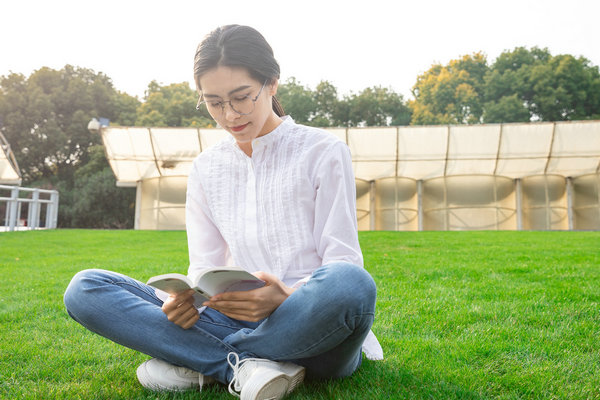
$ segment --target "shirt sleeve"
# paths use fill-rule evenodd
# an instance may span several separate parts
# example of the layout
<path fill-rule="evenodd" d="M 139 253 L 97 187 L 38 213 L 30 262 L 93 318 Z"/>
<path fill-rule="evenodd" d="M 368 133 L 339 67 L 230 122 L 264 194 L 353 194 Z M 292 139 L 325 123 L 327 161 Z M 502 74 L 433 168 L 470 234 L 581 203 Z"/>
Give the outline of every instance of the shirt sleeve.
<path fill-rule="evenodd" d="M 188 275 L 193 278 L 199 272 L 207 267 L 228 265 L 231 257 L 228 246 L 217 227 L 213 219 L 204 194 L 199 174 L 197 170 L 197 163 L 195 163 L 188 178 L 186 201 L 186 227 L 190 265 L 189 263 Z"/>
<path fill-rule="evenodd" d="M 316 192 L 315 207 L 314 236 L 318 254 L 321 256 L 323 265 L 338 261 L 344 261 L 363 267 L 363 258 L 358 239 L 356 209 L 356 190 L 350 150 L 344 142 L 334 142 L 326 151 L 322 151 L 320 161 L 316 166 L 314 183 Z"/>

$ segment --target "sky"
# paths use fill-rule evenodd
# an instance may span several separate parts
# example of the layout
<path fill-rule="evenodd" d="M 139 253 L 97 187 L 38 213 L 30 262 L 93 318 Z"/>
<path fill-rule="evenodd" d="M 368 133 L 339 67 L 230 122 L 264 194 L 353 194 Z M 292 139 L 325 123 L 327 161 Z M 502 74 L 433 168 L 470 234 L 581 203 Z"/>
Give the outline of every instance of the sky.
<path fill-rule="evenodd" d="M 296 0 L 210 0 L 119 0 L 90 1 L 86 0 L 0 0 L 0 74 L 21 73 L 27 76 L 44 66 L 59 70 L 67 64 L 91 69 L 108 75 L 117 89 L 142 99 L 149 83 L 154 80 L 162 84 L 188 82 L 193 86 L 193 57 L 197 45 L 206 34 L 218 26 L 233 23 L 249 25 L 259 30 L 271 45 L 281 68 L 281 79 L 294 78 L 312 90 L 324 79 L 336 86 L 340 95 L 355 93 L 372 86 L 387 87 L 409 98 L 417 77 L 436 63 L 446 64 L 451 60 L 476 52 L 484 52 L 490 65 L 501 52 L 520 46 L 548 48 L 552 55 L 569 54 L 586 57 L 593 65 L 600 66 L 600 0 L 505 0 L 501 1 L 443 0 L 404 1 L 400 0 Z"/>

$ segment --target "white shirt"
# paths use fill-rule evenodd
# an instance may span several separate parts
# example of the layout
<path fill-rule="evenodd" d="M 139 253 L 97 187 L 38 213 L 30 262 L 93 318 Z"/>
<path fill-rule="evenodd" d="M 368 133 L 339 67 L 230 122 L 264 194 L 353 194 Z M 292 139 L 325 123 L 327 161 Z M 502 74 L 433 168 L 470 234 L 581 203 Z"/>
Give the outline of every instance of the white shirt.
<path fill-rule="evenodd" d="M 357 231 L 355 182 L 350 153 L 346 144 L 324 130 L 296 124 L 290 117 L 286 117 L 276 129 L 252 141 L 252 157 L 248 157 L 231 137 L 204 151 L 195 159 L 188 180 L 186 207 L 186 222 L 190 263 L 188 274 L 193 276 L 208 266 L 237 265 L 251 272 L 262 271 L 274 274 L 288 286 L 297 287 L 309 279 L 313 271 L 323 265 L 338 261 L 344 261 L 363 267 L 363 261 Z M 371 343 L 370 349 L 363 349 L 369 358 L 382 358 L 381 348 L 372 334 L 365 343 Z"/>

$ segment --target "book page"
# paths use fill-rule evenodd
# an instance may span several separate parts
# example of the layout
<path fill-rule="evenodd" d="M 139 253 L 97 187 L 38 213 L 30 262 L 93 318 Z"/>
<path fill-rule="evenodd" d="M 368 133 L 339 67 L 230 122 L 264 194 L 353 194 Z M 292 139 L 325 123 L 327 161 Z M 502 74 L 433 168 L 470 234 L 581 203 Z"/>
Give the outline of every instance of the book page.
<path fill-rule="evenodd" d="M 173 274 L 166 274 L 153 277 L 148 280 L 147 284 L 157 288 L 166 292 L 170 294 L 174 294 L 182 292 L 191 289 L 191 283 L 185 275 L 172 273 Z"/>
<path fill-rule="evenodd" d="M 224 269 L 222 270 L 216 270 L 205 273 L 200 279 L 198 283 L 198 287 L 211 296 L 213 296 L 219 293 L 231 291 L 242 291 L 255 289 L 264 286 L 264 282 L 244 270 L 235 271 Z"/>

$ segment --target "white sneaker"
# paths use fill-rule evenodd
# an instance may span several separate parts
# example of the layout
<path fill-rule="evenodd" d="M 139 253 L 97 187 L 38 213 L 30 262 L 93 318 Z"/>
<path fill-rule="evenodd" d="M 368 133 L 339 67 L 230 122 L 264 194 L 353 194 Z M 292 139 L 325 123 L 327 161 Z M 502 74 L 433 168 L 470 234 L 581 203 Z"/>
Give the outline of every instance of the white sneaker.
<path fill-rule="evenodd" d="M 184 367 L 179 367 L 168 363 L 159 359 L 153 358 L 141 364 L 137 369 L 137 376 L 140 383 L 147 389 L 158 391 L 183 391 L 193 389 L 201 390 L 203 385 L 214 382 L 214 379 L 197 372 Z"/>
<path fill-rule="evenodd" d="M 234 372 L 232 380 L 229 385 L 229 391 L 243 400 L 278 400 L 290 393 L 303 381 L 305 373 L 305 368 L 288 362 L 277 362 L 263 359 L 251 358 L 240 360 L 238 355 L 232 352 L 228 354 L 228 362 Z M 235 360 L 235 364 L 231 362 L 232 355 Z"/>

